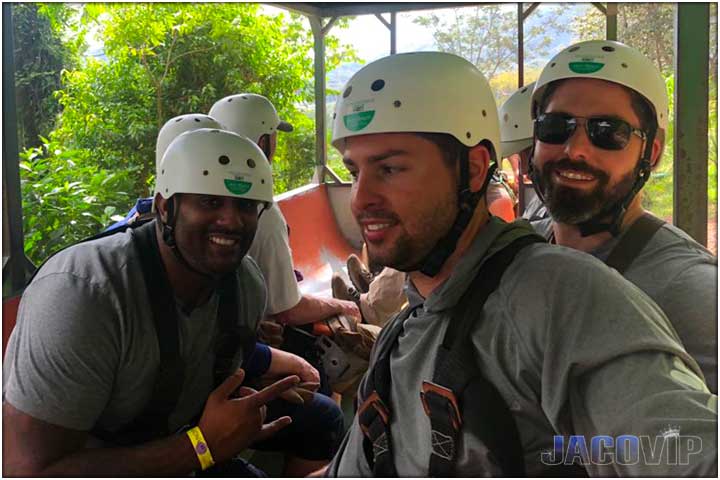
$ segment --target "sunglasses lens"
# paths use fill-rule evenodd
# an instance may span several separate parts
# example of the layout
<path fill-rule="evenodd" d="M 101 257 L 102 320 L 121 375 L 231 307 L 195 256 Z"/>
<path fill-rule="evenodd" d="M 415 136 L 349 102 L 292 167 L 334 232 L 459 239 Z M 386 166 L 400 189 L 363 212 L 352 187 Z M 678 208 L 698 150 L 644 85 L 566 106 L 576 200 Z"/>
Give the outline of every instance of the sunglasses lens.
<path fill-rule="evenodd" d="M 555 144 L 563 144 L 570 136 L 574 130 L 576 124 L 572 118 L 564 115 L 546 114 L 542 114 L 537 119 L 535 123 L 536 134 L 538 139 L 544 143 Z"/>
<path fill-rule="evenodd" d="M 621 150 L 628 144 L 632 133 L 630 125 L 621 120 L 608 118 L 592 118 L 587 120 L 587 129 L 591 142 L 597 147 L 608 150 Z"/>

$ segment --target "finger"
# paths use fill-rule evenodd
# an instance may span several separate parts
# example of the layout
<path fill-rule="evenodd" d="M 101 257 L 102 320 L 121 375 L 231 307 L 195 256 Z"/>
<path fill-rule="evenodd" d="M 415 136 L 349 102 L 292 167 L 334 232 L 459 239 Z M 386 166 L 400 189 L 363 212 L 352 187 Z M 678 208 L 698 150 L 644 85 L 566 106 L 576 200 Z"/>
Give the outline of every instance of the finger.
<path fill-rule="evenodd" d="M 264 388 L 258 392 L 246 398 L 248 398 L 255 406 L 263 405 L 276 398 L 283 392 L 291 388 L 299 383 L 299 376 L 293 375 L 284 378 Z"/>
<path fill-rule="evenodd" d="M 295 388 L 290 388 L 292 389 L 287 390 L 280 395 L 280 398 L 294 404 L 302 405 L 304 402 L 303 396 L 301 396 Z"/>
<path fill-rule="evenodd" d="M 257 390 L 250 387 L 245 386 L 241 386 L 236 390 L 232 396 L 233 398 L 237 399 L 246 397 L 251 395 L 257 393 Z"/>
<path fill-rule="evenodd" d="M 302 388 L 306 390 L 315 391 L 317 391 L 321 383 L 317 382 L 303 382 L 299 384 L 296 388 Z"/>
<path fill-rule="evenodd" d="M 269 438 L 276 434 L 278 431 L 292 423 L 292 419 L 288 416 L 284 416 L 262 426 L 257 438 L 259 440 L 264 440 Z"/>
<path fill-rule="evenodd" d="M 241 385 L 245 377 L 245 373 L 243 369 L 239 369 L 231 375 L 221 384 L 212 392 L 211 396 L 218 396 L 223 399 L 229 398 L 232 393 Z"/>

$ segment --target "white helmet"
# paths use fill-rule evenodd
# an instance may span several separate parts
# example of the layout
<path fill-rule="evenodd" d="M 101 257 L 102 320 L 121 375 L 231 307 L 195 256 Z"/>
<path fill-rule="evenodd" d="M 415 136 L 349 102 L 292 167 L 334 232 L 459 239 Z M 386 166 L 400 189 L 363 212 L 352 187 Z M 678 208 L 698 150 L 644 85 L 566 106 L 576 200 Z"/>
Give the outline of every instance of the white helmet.
<path fill-rule="evenodd" d="M 210 109 L 209 115 L 217 119 L 225 125 L 227 129 L 257 142 L 263 134 L 271 134 L 277 131 L 289 132 L 293 130 L 292 125 L 280 119 L 273 104 L 264 96 L 250 93 L 246 93 L 229 96 L 217 101 Z"/>
<path fill-rule="evenodd" d="M 378 133 L 407 132 L 440 133 L 449 134 L 468 147 L 477 145 L 481 140 L 490 140 L 497 156 L 500 137 L 496 104 L 488 82 L 479 70 L 470 62 L 453 54 L 438 52 L 414 52 L 393 55 L 379 59 L 363 67 L 347 83 L 340 98 L 337 102 L 333 116 L 332 144 L 338 149 L 343 139 L 353 136 Z"/>
<path fill-rule="evenodd" d="M 531 100 L 535 82 L 533 82 L 520 88 L 507 99 L 499 110 L 502 158 L 505 158 L 532 146 L 533 134 L 533 123 L 531 113 Z"/>
<path fill-rule="evenodd" d="M 181 134 L 170 144 L 162 160 L 156 186 L 156 193 L 160 193 L 166 199 L 177 193 L 186 193 L 238 197 L 268 203 L 273 201 L 272 182 L 272 175 L 269 162 L 258 146 L 247 138 L 228 131 L 213 129 L 198 129 Z"/>
<path fill-rule="evenodd" d="M 606 40 L 594 40 L 577 43 L 565 49 L 553 57 L 544 68 L 537 82 L 532 96 L 533 104 L 533 119 L 536 114 L 536 103 L 540 101 L 545 87 L 552 82 L 563 79 L 574 78 L 591 78 L 604 80 L 619 84 L 634 90 L 648 100 L 654 110 L 659 128 L 666 129 L 668 124 L 668 102 L 667 91 L 664 79 L 652 61 L 635 49 L 619 42 Z"/>
<path fill-rule="evenodd" d="M 156 177 L 159 172 L 160 164 L 164 154 L 169 145 L 176 137 L 185 132 L 202 128 L 221 129 L 226 129 L 223 125 L 215 119 L 205 114 L 192 113 L 174 117 L 167 121 L 160 130 L 157 138 L 156 147 Z"/>

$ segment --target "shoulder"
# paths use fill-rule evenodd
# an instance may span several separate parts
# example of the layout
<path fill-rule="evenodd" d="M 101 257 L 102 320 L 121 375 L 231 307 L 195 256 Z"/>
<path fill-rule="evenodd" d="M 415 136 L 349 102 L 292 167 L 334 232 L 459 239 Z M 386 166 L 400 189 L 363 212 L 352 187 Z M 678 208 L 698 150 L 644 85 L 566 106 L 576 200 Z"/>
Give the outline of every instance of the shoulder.
<path fill-rule="evenodd" d="M 258 221 L 258 226 L 256 235 L 262 237 L 272 237 L 276 236 L 287 237 L 287 224 L 278 206 L 274 203 L 271 207 L 264 211 Z"/>
<path fill-rule="evenodd" d="M 128 232 L 118 233 L 99 239 L 81 243 L 71 246 L 50 257 L 41 267 L 33 279 L 33 283 L 50 276 L 67 276 L 83 280 L 98 287 L 114 282 L 118 275 L 127 269 L 128 265 L 138 263 L 137 254 L 133 246 L 132 233 Z"/>

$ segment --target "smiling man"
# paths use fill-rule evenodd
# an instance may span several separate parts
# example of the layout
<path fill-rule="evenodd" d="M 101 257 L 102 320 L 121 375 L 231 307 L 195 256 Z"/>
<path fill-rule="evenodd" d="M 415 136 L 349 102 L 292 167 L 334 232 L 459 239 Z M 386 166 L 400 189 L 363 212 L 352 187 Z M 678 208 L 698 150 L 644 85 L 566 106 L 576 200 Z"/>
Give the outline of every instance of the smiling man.
<path fill-rule="evenodd" d="M 650 60 L 630 46 L 611 41 L 589 41 L 570 46 L 554 57 L 543 70 L 533 93 L 535 128 L 534 156 L 532 162 L 534 184 L 552 217 L 532 224 L 553 242 L 589 253 L 616 269 L 657 303 L 671 322 L 687 350 L 699 364 L 711 391 L 717 392 L 717 258 L 683 231 L 657 218 L 642 208 L 642 188 L 661 159 L 668 120 L 668 103 L 664 79 Z"/>
<path fill-rule="evenodd" d="M 342 431 L 341 416 L 331 430 L 317 420 L 329 413 L 316 406 L 317 371 L 300 357 L 256 343 L 254 333 L 265 307 L 266 292 L 260 270 L 246 254 L 254 237 L 259 214 L 272 202 L 272 173 L 263 152 L 247 138 L 217 129 L 199 129 L 181 134 L 167 147 L 158 171 L 154 220 L 75 245 L 54 255 L 41 267 L 23 294 L 16 325 L 9 342 L 3 372 L 3 474 L 15 476 L 178 476 L 213 468 L 205 474 L 254 477 L 263 473 L 235 457 L 250 445 L 278 448 L 309 461 L 317 468 L 331 458 Z M 257 391 L 247 386 L 250 379 L 267 388 Z M 305 411 L 301 421 L 293 422 L 299 409 Z M 279 396 L 304 405 L 291 405 Z"/>
<path fill-rule="evenodd" d="M 468 60 L 438 51 L 392 55 L 366 65 L 348 81 L 334 111 L 333 140 L 353 178 L 350 207 L 361 228 L 371 261 L 408 272 L 408 306 L 384 328 L 373 350 L 369 370 L 359 387 L 357 416 L 326 474 L 341 477 L 544 475 L 592 474 L 597 475 L 714 474 L 717 468 L 716 438 L 717 398 L 707 390 L 695 361 L 683 349 L 667 319 L 643 293 L 589 255 L 544 243 L 525 222 L 506 223 L 489 215 L 484 195 L 499 149 L 499 127 L 495 100 L 483 75 Z M 613 462 L 598 463 L 578 454 L 576 465 L 551 465 L 547 452 L 553 449 L 555 435 L 583 437 L 635 435 L 656 438 L 671 424 L 702 441 L 702 454 L 691 454 L 689 465 Z"/>

